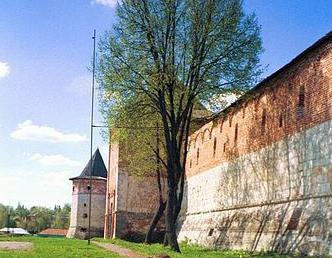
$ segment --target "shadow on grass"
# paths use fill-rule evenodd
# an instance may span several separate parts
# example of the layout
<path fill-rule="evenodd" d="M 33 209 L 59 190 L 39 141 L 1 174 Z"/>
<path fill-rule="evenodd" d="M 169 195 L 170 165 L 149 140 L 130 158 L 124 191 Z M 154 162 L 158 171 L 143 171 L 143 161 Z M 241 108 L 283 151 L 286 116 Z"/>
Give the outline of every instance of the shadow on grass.
<path fill-rule="evenodd" d="M 94 241 L 106 242 L 118 245 L 125 248 L 132 250 L 145 255 L 152 256 L 160 254 L 166 254 L 173 258 L 205 257 L 208 258 L 222 258 L 220 257 L 229 258 L 238 258 L 240 257 L 245 258 L 249 257 L 266 258 L 285 258 L 298 257 L 296 256 L 287 255 L 283 255 L 272 253 L 262 253 L 245 251 L 231 250 L 215 250 L 195 245 L 181 244 L 180 246 L 181 250 L 181 254 L 175 252 L 164 246 L 160 244 L 156 244 L 148 245 L 141 243 L 135 243 L 126 241 L 119 239 L 115 239 L 107 240 L 99 238 L 93 238 Z"/>

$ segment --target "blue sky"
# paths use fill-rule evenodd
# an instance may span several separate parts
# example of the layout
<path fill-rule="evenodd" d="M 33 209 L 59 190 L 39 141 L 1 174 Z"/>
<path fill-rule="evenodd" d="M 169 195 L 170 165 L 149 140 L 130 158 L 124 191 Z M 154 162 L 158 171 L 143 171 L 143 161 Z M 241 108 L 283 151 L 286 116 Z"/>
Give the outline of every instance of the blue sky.
<path fill-rule="evenodd" d="M 115 0 L 0 0 L 0 185 L 0 203 L 15 205 L 19 202 L 28 206 L 37 205 L 53 206 L 71 201 L 71 184 L 68 178 L 79 174 L 88 160 L 89 156 L 90 88 L 91 76 L 87 69 L 91 61 L 92 51 L 92 33 L 95 28 L 99 35 L 110 29 L 115 20 Z M 264 75 L 267 76 L 285 64 L 310 45 L 331 30 L 332 18 L 332 0 L 244 0 L 245 12 L 255 12 L 262 27 L 263 44 L 265 51 L 261 59 L 263 65 L 269 65 Z M 107 145 L 95 130 L 95 147 L 99 146 L 107 162 Z M 100 115 L 96 114 L 95 124 L 102 123 Z"/>

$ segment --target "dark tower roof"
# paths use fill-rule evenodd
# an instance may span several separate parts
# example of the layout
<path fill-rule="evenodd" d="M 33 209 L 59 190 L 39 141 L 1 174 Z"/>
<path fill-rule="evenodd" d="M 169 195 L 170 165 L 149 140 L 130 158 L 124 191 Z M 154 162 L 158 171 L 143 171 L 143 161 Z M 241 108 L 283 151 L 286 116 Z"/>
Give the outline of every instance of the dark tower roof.
<path fill-rule="evenodd" d="M 107 171 L 104 162 L 100 153 L 99 149 L 97 147 L 97 149 L 90 160 L 85 167 L 79 176 L 72 178 L 70 178 L 70 180 L 77 179 L 89 179 L 91 175 L 93 179 L 106 179 L 107 177 Z"/>

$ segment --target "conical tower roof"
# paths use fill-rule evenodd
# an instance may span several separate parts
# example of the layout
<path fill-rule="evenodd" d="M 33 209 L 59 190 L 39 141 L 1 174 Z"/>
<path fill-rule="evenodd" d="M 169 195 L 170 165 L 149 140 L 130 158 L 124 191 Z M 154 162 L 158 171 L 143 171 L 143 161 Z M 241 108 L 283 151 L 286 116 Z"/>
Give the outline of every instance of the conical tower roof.
<path fill-rule="evenodd" d="M 99 149 L 97 147 L 97 149 L 90 160 L 85 167 L 81 173 L 78 177 L 70 178 L 70 180 L 77 179 L 89 179 L 91 175 L 93 179 L 106 179 L 107 177 L 107 171 L 104 162 L 100 153 Z"/>

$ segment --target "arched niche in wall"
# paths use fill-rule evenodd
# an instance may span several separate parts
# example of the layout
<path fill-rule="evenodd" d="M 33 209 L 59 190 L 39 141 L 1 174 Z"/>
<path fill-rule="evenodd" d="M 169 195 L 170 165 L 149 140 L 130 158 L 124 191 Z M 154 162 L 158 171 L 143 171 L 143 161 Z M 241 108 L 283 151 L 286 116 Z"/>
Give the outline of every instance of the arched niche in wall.
<path fill-rule="evenodd" d="M 202 139 L 201 137 L 202 141 L 203 144 L 206 139 L 210 139 L 210 131 L 207 127 L 206 130 L 205 128 L 202 134 Z"/>
<path fill-rule="evenodd" d="M 244 119 L 246 115 L 248 103 L 247 100 L 242 106 L 242 119 Z"/>
<path fill-rule="evenodd" d="M 224 121 L 224 117 L 222 117 L 220 118 L 219 127 L 219 132 L 222 133 L 223 129 Z"/>
<path fill-rule="evenodd" d="M 197 147 L 198 139 L 201 134 L 201 132 L 198 132 L 195 137 L 194 140 L 194 149 L 198 148 Z"/>
<path fill-rule="evenodd" d="M 192 145 L 194 141 L 191 139 L 188 140 L 187 152 L 189 152 L 192 148 L 193 146 Z"/>

